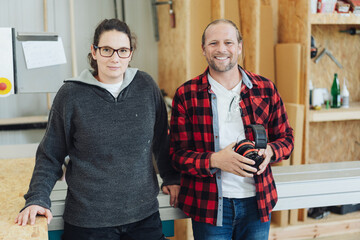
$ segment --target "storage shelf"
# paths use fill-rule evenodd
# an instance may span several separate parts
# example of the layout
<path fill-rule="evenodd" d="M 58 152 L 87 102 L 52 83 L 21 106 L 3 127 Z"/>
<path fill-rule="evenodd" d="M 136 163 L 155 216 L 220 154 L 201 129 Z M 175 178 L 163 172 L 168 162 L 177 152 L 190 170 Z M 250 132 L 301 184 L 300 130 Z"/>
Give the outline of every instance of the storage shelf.
<path fill-rule="evenodd" d="M 315 14 L 311 14 L 310 16 L 310 20 L 311 24 L 338 24 L 360 24 L 360 17 L 359 15 L 355 15 L 351 13 L 346 14 L 330 13 L 317 13 Z"/>
<path fill-rule="evenodd" d="M 309 113 L 309 122 L 318 122 L 335 121 L 356 120 L 360 120 L 360 102 L 351 102 L 349 108 L 341 108 L 333 109 L 335 108 L 316 110 L 310 110 Z"/>

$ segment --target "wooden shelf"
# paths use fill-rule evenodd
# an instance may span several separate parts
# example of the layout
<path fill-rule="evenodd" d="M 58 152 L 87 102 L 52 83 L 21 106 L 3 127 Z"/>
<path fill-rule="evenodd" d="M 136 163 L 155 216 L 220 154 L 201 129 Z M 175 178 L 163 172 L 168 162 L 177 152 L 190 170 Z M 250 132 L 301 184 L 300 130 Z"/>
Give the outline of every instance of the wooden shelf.
<path fill-rule="evenodd" d="M 317 13 L 315 14 L 311 14 L 310 17 L 310 23 L 313 24 L 337 24 L 335 25 L 342 24 L 360 24 L 360 17 L 359 15 L 355 15 L 351 13 L 347 14 L 329 13 Z"/>
<path fill-rule="evenodd" d="M 48 116 L 30 116 L 26 117 L 10 118 L 4 119 L 0 119 L 0 126 L 3 125 L 16 125 L 25 124 L 42 123 L 47 123 L 48 120 Z"/>
<path fill-rule="evenodd" d="M 310 110 L 309 113 L 309 122 L 318 122 L 335 121 L 356 120 L 360 120 L 360 102 L 351 102 L 349 108 L 343 108 L 333 109 L 335 108 L 316 110 Z"/>

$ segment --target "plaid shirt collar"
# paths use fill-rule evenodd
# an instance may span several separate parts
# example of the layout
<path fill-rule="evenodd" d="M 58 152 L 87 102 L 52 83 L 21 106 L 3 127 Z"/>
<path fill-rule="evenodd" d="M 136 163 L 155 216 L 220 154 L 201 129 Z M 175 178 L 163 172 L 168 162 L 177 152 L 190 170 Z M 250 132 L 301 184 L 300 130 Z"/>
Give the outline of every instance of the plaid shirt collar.
<path fill-rule="evenodd" d="M 238 64 L 238 68 L 242 75 L 242 80 L 245 85 L 248 89 L 252 89 L 253 85 L 258 85 L 258 84 L 256 79 L 251 78 L 251 73 L 245 70 L 239 65 Z M 200 75 L 201 82 L 200 80 L 199 83 L 198 91 L 210 90 L 211 87 L 207 77 L 209 73 L 209 67 L 207 67 L 204 73 Z"/>

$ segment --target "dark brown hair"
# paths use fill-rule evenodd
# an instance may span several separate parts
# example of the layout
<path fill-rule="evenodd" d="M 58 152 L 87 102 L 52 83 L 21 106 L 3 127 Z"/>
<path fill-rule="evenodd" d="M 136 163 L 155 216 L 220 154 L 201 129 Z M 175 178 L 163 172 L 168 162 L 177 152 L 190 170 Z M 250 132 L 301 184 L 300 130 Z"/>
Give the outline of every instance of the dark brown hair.
<path fill-rule="evenodd" d="M 202 35 L 202 46 L 204 46 L 205 42 L 205 33 L 208 28 L 212 25 L 215 25 L 219 23 L 226 23 L 231 25 L 235 28 L 238 42 L 240 43 L 242 40 L 242 36 L 235 23 L 230 20 L 226 19 L 217 19 L 208 24 L 204 31 Z"/>
<path fill-rule="evenodd" d="M 135 51 L 136 47 L 136 40 L 135 36 L 133 36 L 130 30 L 130 29 L 126 23 L 121 21 L 118 19 L 112 18 L 114 19 L 106 19 L 104 20 L 100 23 L 99 24 L 95 30 L 93 40 L 93 45 L 98 46 L 101 35 L 103 32 L 115 30 L 121 32 L 125 33 L 128 37 L 130 42 L 130 47 L 132 51 Z M 98 69 L 97 62 L 92 56 L 91 51 L 88 55 L 88 60 L 91 67 L 94 70 L 93 73 L 94 76 L 98 75 Z"/>

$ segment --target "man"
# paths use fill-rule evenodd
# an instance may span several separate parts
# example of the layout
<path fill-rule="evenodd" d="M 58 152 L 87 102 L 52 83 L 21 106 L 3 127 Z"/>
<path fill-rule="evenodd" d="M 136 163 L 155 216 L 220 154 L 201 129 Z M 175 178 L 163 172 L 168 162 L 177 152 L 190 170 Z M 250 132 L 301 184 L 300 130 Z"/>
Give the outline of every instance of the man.
<path fill-rule="evenodd" d="M 290 127 L 284 105 L 273 83 L 263 77 L 247 71 L 240 67 L 237 63 L 242 51 L 242 38 L 239 31 L 233 22 L 221 19 L 210 23 L 204 31 L 202 38 L 202 49 L 209 66 L 204 73 L 180 86 L 174 96 L 171 123 L 171 146 L 170 153 L 172 157 L 174 167 L 181 172 L 181 188 L 178 200 L 180 208 L 192 219 L 193 231 L 195 239 L 268 239 L 271 212 L 277 201 L 277 195 L 274 181 L 269 163 L 277 162 L 290 156 L 293 148 L 293 129 Z M 266 130 L 268 137 L 268 143 L 266 149 L 259 150 L 259 154 L 265 158 L 258 170 L 252 166 L 255 162 L 236 153 L 233 149 L 235 143 L 245 138 L 254 141 L 253 133 L 250 128 L 243 127 L 250 124 L 262 124 Z"/>

